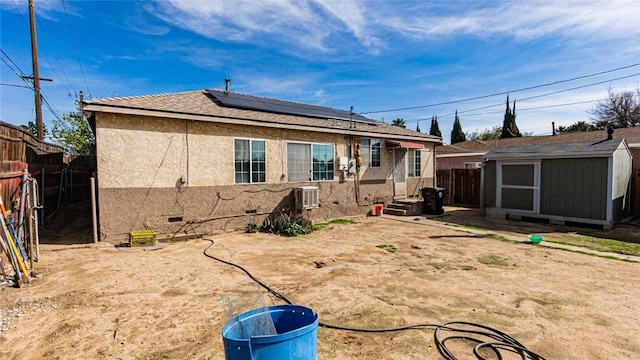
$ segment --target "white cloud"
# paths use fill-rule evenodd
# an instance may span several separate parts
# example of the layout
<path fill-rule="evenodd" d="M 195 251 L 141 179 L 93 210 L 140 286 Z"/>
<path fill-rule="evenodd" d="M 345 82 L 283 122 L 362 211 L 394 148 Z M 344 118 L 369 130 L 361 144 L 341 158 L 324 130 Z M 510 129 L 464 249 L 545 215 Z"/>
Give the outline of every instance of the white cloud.
<path fill-rule="evenodd" d="M 60 0 L 39 0 L 34 2 L 34 10 L 37 17 L 49 20 L 56 21 L 54 13 L 62 13 L 66 10 Z M 28 5 L 26 1 L 8 0 L 0 0 L 0 6 L 3 11 L 8 11 L 21 14 L 27 22 L 28 21 L 29 13 Z M 67 13 L 71 15 L 77 15 L 73 7 L 66 3 L 65 4 Z"/>
<path fill-rule="evenodd" d="M 222 41 L 237 41 L 252 42 L 256 44 L 266 46 L 274 42 L 280 44 L 289 41 L 301 46 L 326 51 L 324 40 L 330 33 L 329 29 L 331 23 L 307 2 L 290 0 L 265 0 L 261 1 L 241 0 L 230 2 L 214 2 L 203 0 L 186 1 L 174 0 L 170 0 L 156 3 L 154 7 L 148 7 L 152 13 L 165 21 L 174 25 L 194 32 L 204 36 Z"/>
<path fill-rule="evenodd" d="M 455 2 L 449 10 L 440 3 L 437 7 L 425 7 L 417 11 L 412 8 L 412 15 L 406 11 L 388 17 L 384 24 L 395 31 L 417 38 L 435 38 L 442 36 L 466 35 L 484 37 L 497 35 L 514 37 L 521 40 L 529 40 L 551 35 L 559 35 L 568 37 L 592 35 L 601 38 L 631 37 L 640 33 L 640 23 L 633 14 L 638 13 L 638 2 L 633 0 L 615 0 L 611 1 L 516 1 L 500 2 L 494 1 L 481 3 L 482 7 L 475 3 L 473 8 L 463 10 Z"/>
<path fill-rule="evenodd" d="M 257 74 L 254 75 L 245 74 L 238 76 L 238 82 L 247 85 L 243 85 L 244 91 L 253 94 L 262 94 L 265 96 L 272 96 L 276 95 L 281 98 L 286 99 L 288 95 L 295 94 L 299 94 L 305 90 L 309 85 L 313 83 L 310 79 L 303 79 L 299 77 L 269 76 Z"/>
<path fill-rule="evenodd" d="M 381 41 L 369 27 L 367 12 L 372 11 L 364 6 L 368 3 L 354 0 L 349 1 L 321 0 L 316 0 L 325 8 L 347 28 L 365 47 L 376 48 L 382 45 Z"/>
<path fill-rule="evenodd" d="M 146 15 L 141 9 L 137 9 L 134 13 L 129 15 L 125 17 L 123 25 L 126 29 L 134 31 L 147 35 L 158 36 L 162 35 L 166 35 L 171 30 L 165 26 L 160 26 L 155 24 L 147 19 Z"/>
<path fill-rule="evenodd" d="M 423 41 L 444 41 L 459 36 L 484 38 L 504 36 L 526 41 L 550 36 L 583 41 L 618 39 L 628 39 L 631 47 L 640 32 L 640 23 L 637 19 L 638 0 L 580 1 L 530 1 L 432 2 L 345 0 L 262 0 L 211 1 L 205 0 L 165 0 L 146 7 L 149 12 L 168 23 L 204 36 L 222 41 L 248 42 L 265 47 L 279 47 L 284 52 L 306 49 L 323 52 L 342 53 L 354 50 L 374 54 L 405 39 Z"/>

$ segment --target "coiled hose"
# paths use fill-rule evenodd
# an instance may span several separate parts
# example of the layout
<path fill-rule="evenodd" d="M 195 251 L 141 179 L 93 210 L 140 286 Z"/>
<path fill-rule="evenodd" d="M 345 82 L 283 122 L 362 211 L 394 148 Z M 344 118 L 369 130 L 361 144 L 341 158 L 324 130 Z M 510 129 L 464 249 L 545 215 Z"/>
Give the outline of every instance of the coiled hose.
<path fill-rule="evenodd" d="M 457 360 L 454 354 L 447 348 L 446 343 L 455 340 L 462 340 L 477 344 L 472 351 L 478 360 L 489 360 L 479 352 L 483 349 L 488 349 L 498 360 L 502 360 L 504 352 L 520 355 L 522 360 L 546 360 L 544 357 L 530 350 L 511 336 L 497 329 L 487 326 L 470 322 L 458 321 L 450 321 L 440 324 L 431 324 L 427 323 L 388 328 L 369 329 L 340 326 L 320 322 L 319 326 L 329 329 L 368 333 L 380 333 L 420 329 L 434 329 L 434 342 L 437 349 L 445 360 Z M 255 277 L 244 267 L 206 253 L 214 244 L 214 240 L 202 238 L 212 243 L 204 249 L 203 254 L 209 258 L 238 269 L 245 273 L 248 277 L 272 295 L 288 304 L 293 304 L 290 300 Z M 442 335 L 446 332 L 451 332 L 459 335 Z"/>

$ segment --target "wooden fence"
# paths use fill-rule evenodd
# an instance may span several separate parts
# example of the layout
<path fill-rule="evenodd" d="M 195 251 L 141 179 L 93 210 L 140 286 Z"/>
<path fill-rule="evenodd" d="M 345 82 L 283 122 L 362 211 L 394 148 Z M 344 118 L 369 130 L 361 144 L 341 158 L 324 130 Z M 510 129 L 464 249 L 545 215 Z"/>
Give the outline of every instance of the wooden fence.
<path fill-rule="evenodd" d="M 20 188 L 24 169 L 28 170 L 29 174 L 38 182 L 41 203 L 44 207 L 42 225 L 47 217 L 55 214 L 68 203 L 73 201 L 90 199 L 89 182 L 96 168 L 95 156 L 86 156 L 76 157 L 66 154 L 62 147 L 42 141 L 20 127 L 0 121 L 0 194 L 7 209 L 12 210 L 19 206 Z"/>
<path fill-rule="evenodd" d="M 438 170 L 436 175 L 438 187 L 443 187 L 446 189 L 443 203 L 446 205 L 452 205 L 456 204 L 475 207 L 480 206 L 480 179 L 481 169 L 444 169 Z"/>

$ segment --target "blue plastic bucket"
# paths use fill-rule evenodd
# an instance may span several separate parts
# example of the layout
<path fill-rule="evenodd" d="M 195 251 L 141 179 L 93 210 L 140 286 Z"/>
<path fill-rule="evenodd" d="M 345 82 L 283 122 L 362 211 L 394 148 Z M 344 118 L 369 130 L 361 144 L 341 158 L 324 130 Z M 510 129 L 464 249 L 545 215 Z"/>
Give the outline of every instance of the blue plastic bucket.
<path fill-rule="evenodd" d="M 319 316 L 309 308 L 297 305 L 281 305 L 264 308 L 255 309 L 237 316 L 228 322 L 222 329 L 226 360 L 278 360 L 282 359 L 299 360 L 317 360 L 317 330 L 319 322 Z M 266 313 L 271 317 L 275 329 L 276 335 L 252 335 L 246 330 L 258 327 Z"/>

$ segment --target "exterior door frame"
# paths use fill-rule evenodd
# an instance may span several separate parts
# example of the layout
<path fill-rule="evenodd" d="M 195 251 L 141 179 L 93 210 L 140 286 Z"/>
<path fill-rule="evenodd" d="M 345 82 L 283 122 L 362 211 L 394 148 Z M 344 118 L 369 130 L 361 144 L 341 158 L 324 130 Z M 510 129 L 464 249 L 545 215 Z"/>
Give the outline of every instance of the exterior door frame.
<path fill-rule="evenodd" d="M 532 192 L 532 202 L 533 208 L 529 210 L 519 209 L 514 209 L 514 210 L 536 214 L 540 214 L 540 194 L 541 172 L 541 160 L 525 160 L 521 161 L 496 161 L 496 207 L 503 208 L 502 203 L 502 189 L 505 188 L 531 190 Z M 529 165 L 533 166 L 533 180 L 532 185 L 521 186 L 513 185 L 504 185 L 502 177 L 503 166 L 509 166 L 512 165 Z"/>
<path fill-rule="evenodd" d="M 393 190 L 394 197 L 407 197 L 407 162 L 408 164 L 407 157 L 408 152 L 406 148 L 393 148 Z"/>

